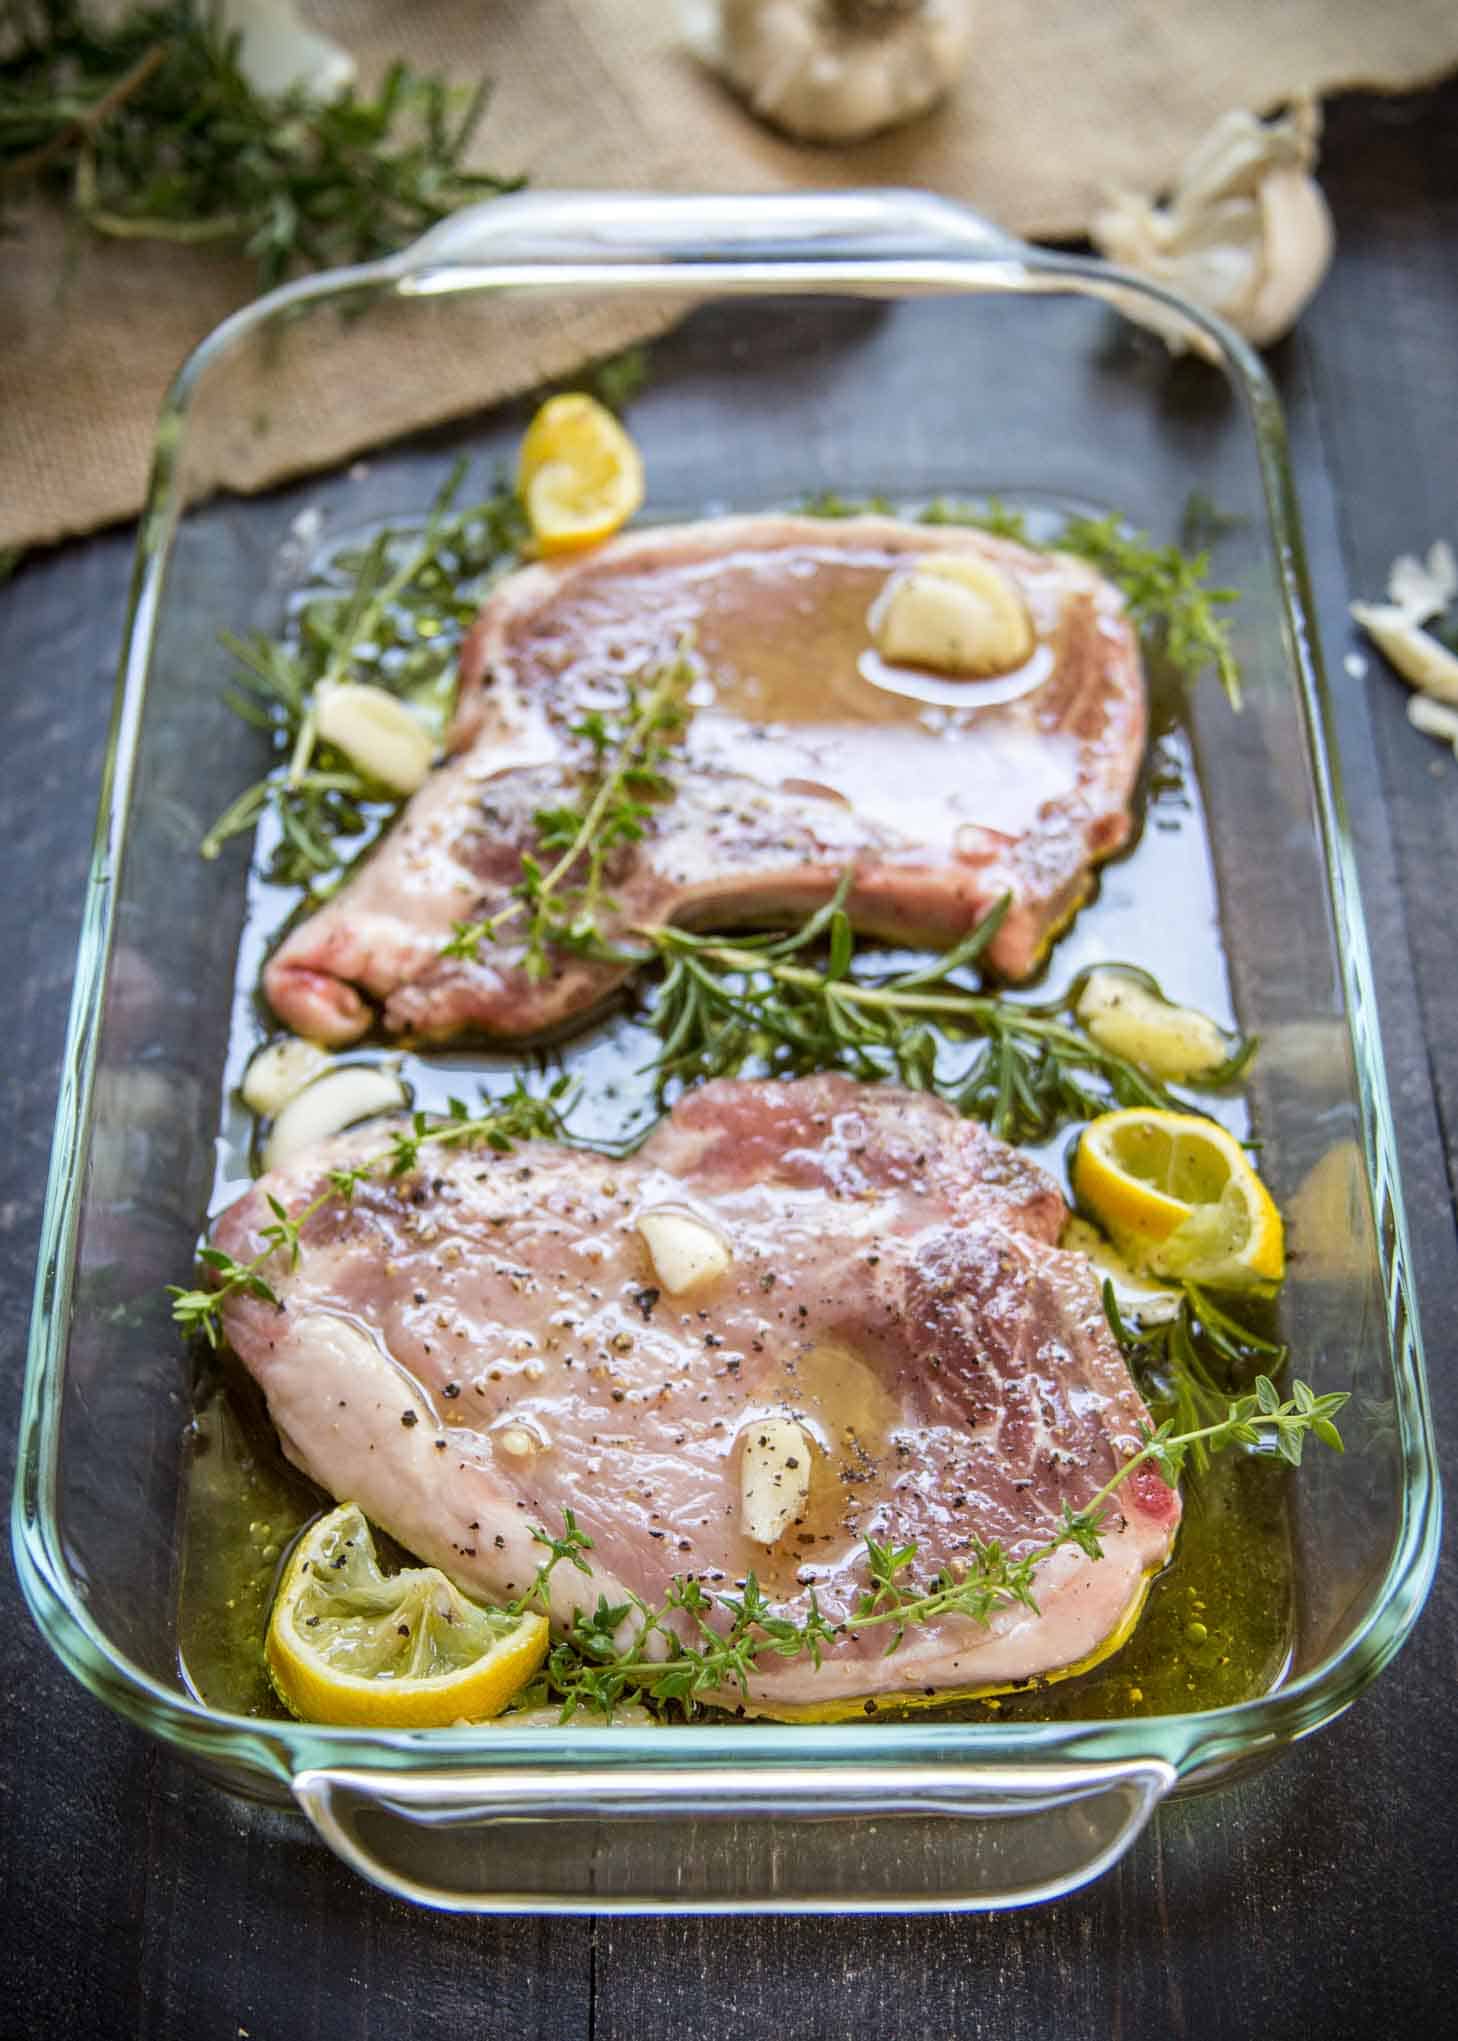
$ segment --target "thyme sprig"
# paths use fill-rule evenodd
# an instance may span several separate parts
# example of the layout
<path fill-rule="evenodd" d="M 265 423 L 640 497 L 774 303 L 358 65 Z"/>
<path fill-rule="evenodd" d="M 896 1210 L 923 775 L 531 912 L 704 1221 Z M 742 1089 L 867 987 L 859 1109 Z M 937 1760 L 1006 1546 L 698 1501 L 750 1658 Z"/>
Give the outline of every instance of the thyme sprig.
<path fill-rule="evenodd" d="M 614 715 L 592 709 L 571 727 L 571 735 L 588 744 L 591 760 L 579 803 L 539 809 L 533 817 L 539 856 L 523 852 L 520 879 L 506 904 L 487 918 L 453 923 L 453 938 L 441 949 L 444 956 L 475 961 L 483 944 L 495 944 L 507 930 L 524 945 L 523 969 L 536 982 L 552 970 L 551 951 L 559 947 L 580 952 L 600 942 L 599 916 L 614 904 L 604 885 L 612 856 L 621 846 L 641 841 L 655 804 L 672 793 L 672 783 L 663 769 L 685 725 L 693 668 L 684 645 L 674 658 L 627 685 L 623 705 Z"/>
<path fill-rule="evenodd" d="M 653 1066 L 661 1086 L 736 1074 L 751 1062 L 781 1076 L 835 1068 L 867 1081 L 889 1078 L 936 1094 L 1014 1143 L 1042 1140 L 1068 1122 L 1087 1120 L 1115 1105 L 1198 1109 L 1131 1061 L 1100 1045 L 1074 1018 L 1082 979 L 1057 998 L 1040 1004 L 1007 998 L 961 982 L 998 930 L 1010 904 L 1004 897 L 955 948 L 912 969 L 885 974 L 856 970 L 856 944 L 844 907 L 849 877 L 830 902 L 791 934 L 728 939 L 667 927 L 645 936 L 665 967 L 648 1018 L 662 1042 Z M 1227 1063 L 1201 1080 L 1204 1087 L 1226 1084 L 1240 1075 L 1257 1045 L 1238 1043 Z"/>
<path fill-rule="evenodd" d="M 1176 1312 L 1170 1317 L 1147 1323 L 1133 1323 L 1121 1311 L 1112 1282 L 1106 1279 L 1102 1287 L 1103 1305 L 1110 1328 L 1154 1409 L 1167 1411 L 1179 1431 L 1192 1431 L 1213 1421 L 1225 1407 L 1233 1384 L 1249 1381 L 1253 1368 L 1278 1376 L 1286 1365 L 1289 1350 L 1231 1316 L 1201 1287 L 1184 1279 Z M 1191 1453 L 1196 1473 L 1205 1472 L 1207 1451 L 1198 1443 Z"/>
<path fill-rule="evenodd" d="M 323 104 L 298 86 L 278 96 L 258 92 L 239 63 L 240 36 L 222 33 L 210 7 L 197 0 L 130 8 L 118 21 L 73 0 L 23 0 L 9 11 L 18 40 L 0 73 L 0 190 L 35 184 L 61 198 L 91 231 L 114 238 L 236 244 L 255 262 L 258 289 L 267 291 L 294 271 L 367 261 L 397 250 L 463 203 L 517 189 L 522 180 L 467 169 L 464 158 L 487 104 L 486 82 L 462 95 L 441 79 L 394 63 L 373 99 L 353 92 Z"/>
<path fill-rule="evenodd" d="M 442 1117 L 416 1112 L 406 1125 L 393 1129 L 386 1145 L 354 1165 L 329 1170 L 324 1188 L 292 1214 L 276 1195 L 265 1193 L 272 1220 L 258 1231 L 264 1246 L 246 1263 L 208 1242 L 199 1249 L 198 1261 L 211 1272 L 212 1282 L 197 1288 L 168 1285 L 174 1321 L 187 1333 L 201 1335 L 214 1348 L 220 1343 L 223 1304 L 234 1295 L 245 1294 L 276 1304 L 280 1301 L 264 1270 L 281 1255 L 290 1271 L 297 1267 L 302 1253 L 302 1233 L 309 1221 L 334 1202 L 348 1203 L 361 1183 L 378 1178 L 397 1179 L 415 1172 L 423 1147 L 486 1146 L 501 1154 L 523 1139 L 562 1137 L 566 1078 L 561 1078 L 545 1096 L 529 1092 L 520 1084 L 484 1112 L 473 1112 L 462 1100 L 451 1098 Z"/>
<path fill-rule="evenodd" d="M 398 798 L 370 782 L 342 753 L 318 740 L 315 705 L 324 686 L 345 679 L 363 679 L 408 701 L 442 736 L 451 706 L 459 644 L 477 613 L 486 579 L 515 558 L 526 536 L 525 518 L 515 494 L 501 482 L 485 500 L 457 508 L 467 463 L 458 461 L 437 493 L 423 528 L 386 527 L 367 544 L 334 555 L 325 586 L 302 604 L 288 638 L 221 636 L 238 665 L 228 703 L 244 720 L 272 733 L 281 763 L 232 801 L 203 838 L 201 854 L 214 859 L 228 839 L 251 828 L 271 809 L 280 832 L 269 875 L 280 883 L 319 886 L 358 848 L 371 822 L 380 827 L 399 804 Z"/>
<path fill-rule="evenodd" d="M 1298 1379 L 1285 1400 L 1263 1373 L 1247 1393 L 1228 1399 L 1221 1415 L 1182 1430 L 1171 1420 L 1141 1430 L 1141 1445 L 1079 1511 L 1066 1506 L 1055 1534 L 1015 1559 L 997 1542 L 979 1542 L 963 1564 L 917 1579 L 917 1545 L 865 1541 L 867 1583 L 844 1622 L 828 1621 L 812 1589 L 802 1621 L 785 1615 L 767 1600 L 756 1576 L 750 1573 L 736 1594 L 712 1594 L 693 1578 L 675 1577 L 656 1609 L 635 1595 L 580 1610 L 549 1654 L 541 1678 L 522 1700 L 539 1703 L 545 1693 L 560 1704 L 564 1722 L 582 1707 L 607 1713 L 629 1700 L 691 1716 L 702 1705 L 723 1706 L 734 1692 L 747 1699 L 750 1680 L 768 1659 L 805 1657 L 818 1668 L 828 1646 L 881 1628 L 889 1632 L 884 1655 L 892 1656 L 910 1629 L 953 1616 L 983 1627 L 1002 1606 L 1021 1605 L 1036 1613 L 1037 1570 L 1070 1543 L 1097 1561 L 1115 1496 L 1137 1469 L 1149 1464 L 1171 1488 L 1177 1485 L 1187 1456 L 1273 1442 L 1285 1460 L 1298 1465 L 1308 1437 L 1342 1451 L 1336 1416 L 1348 1399 L 1345 1392 L 1318 1394 Z M 591 1541 L 568 1510 L 561 1538 L 535 1531 L 548 1554 L 516 1608 L 550 1610 L 550 1580 L 560 1564 L 590 1575 Z"/>
<path fill-rule="evenodd" d="M 1147 532 L 1133 530 L 1118 515 L 1069 517 L 1053 539 L 1032 538 L 1025 515 L 993 496 L 980 504 L 938 499 L 919 513 L 920 521 L 933 526 L 962 525 L 1043 549 L 1071 553 L 1089 562 L 1121 590 L 1140 629 L 1159 648 L 1167 662 L 1191 682 L 1213 667 L 1234 709 L 1241 708 L 1240 675 L 1223 609 L 1238 598 L 1235 590 L 1210 585 L 1210 550 L 1158 544 Z M 865 513 L 897 515 L 894 504 L 882 496 L 857 500 L 826 493 L 805 500 L 805 513 L 842 519 Z M 1217 536 L 1228 523 L 1203 500 L 1192 499 L 1181 532 Z"/>

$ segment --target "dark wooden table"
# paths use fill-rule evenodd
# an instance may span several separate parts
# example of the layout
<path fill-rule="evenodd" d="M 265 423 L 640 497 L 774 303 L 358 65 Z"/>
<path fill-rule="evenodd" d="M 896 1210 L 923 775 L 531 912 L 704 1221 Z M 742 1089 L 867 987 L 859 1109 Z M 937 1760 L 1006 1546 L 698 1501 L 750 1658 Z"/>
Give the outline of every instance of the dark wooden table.
<path fill-rule="evenodd" d="M 195 2041 L 351 2036 L 779 2036 L 1144 2036 L 1383 2037 L 1425 2027 L 1452 1996 L 1458 1771 L 1458 1585 L 1445 1570 L 1400 1661 L 1342 1721 L 1249 1783 L 1164 1810 L 1124 1863 L 1098 1886 L 1043 1910 L 975 1919 L 674 1921 L 471 1920 L 429 1916 L 382 1897 L 280 1821 L 238 1808 L 90 1698 L 52 1661 L 1 1568 L 0 2036 L 152 2036 Z M 1297 335 L 1272 357 L 1286 403 L 1369 915 L 1439 1434 L 1458 1439 L 1458 1255 L 1453 1217 L 1458 1145 L 1458 765 L 1406 725 L 1403 690 L 1376 662 L 1364 681 L 1344 675 L 1349 594 L 1379 595 L 1393 555 L 1458 530 L 1458 82 L 1407 102 L 1344 101 L 1332 109 L 1323 169 L 1340 237 L 1336 267 Z M 0 592 L 0 731 L 5 857 L 0 926 L 11 1048 L 0 1069 L 6 1147 L 0 1163 L 0 1355 L 12 1381 L 2 1400 L 9 1461 L 74 946 L 133 538 L 118 531 L 30 559 Z"/>

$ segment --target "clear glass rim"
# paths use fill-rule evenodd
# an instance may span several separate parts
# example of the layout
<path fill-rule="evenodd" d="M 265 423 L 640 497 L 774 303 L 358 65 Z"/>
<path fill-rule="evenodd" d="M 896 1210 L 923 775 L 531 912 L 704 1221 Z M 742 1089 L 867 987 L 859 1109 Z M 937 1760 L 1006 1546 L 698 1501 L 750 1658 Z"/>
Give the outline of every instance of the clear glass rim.
<path fill-rule="evenodd" d="M 893 1765 L 939 1756 L 994 1764 L 1163 1758 L 1182 1775 L 1257 1755 L 1311 1732 L 1342 1712 L 1393 1657 L 1417 1619 L 1435 1568 L 1442 1510 L 1397 1158 L 1352 841 L 1335 755 L 1332 707 L 1319 659 L 1280 404 L 1257 355 L 1235 332 L 1171 292 L 1096 261 L 1010 246 L 992 253 L 933 257 L 463 263 L 419 269 L 390 262 L 302 279 L 250 304 L 218 326 L 182 365 L 162 411 L 140 530 L 79 943 L 40 1243 L 11 1520 L 17 1574 L 44 1637 L 82 1684 L 128 1719 L 197 1756 L 288 1782 L 297 1771 L 339 1765 L 460 1770 L 558 1760 L 576 1766 L 689 1762 Z M 1117 1720 L 1015 1724 L 880 1723 L 871 1737 L 863 1725 L 699 1724 L 595 1733 L 566 1728 L 392 1733 L 331 1728 L 227 1714 L 163 1685 L 117 1649 L 91 1617 L 59 1546 L 55 1507 L 61 1385 L 76 1270 L 77 1205 L 72 1190 L 85 1159 L 101 1006 L 113 931 L 113 900 L 163 579 L 178 517 L 180 460 L 191 401 L 206 371 L 271 321 L 302 306 L 367 296 L 511 295 L 547 289 L 720 297 L 742 295 L 1074 294 L 1106 300 L 1139 299 L 1181 315 L 1205 336 L 1241 399 L 1255 438 L 1280 594 L 1283 639 L 1302 703 L 1359 1086 L 1363 1151 L 1376 1225 L 1404 1480 L 1399 1532 L 1372 1608 L 1337 1651 L 1271 1694 L 1225 1709 Z"/>

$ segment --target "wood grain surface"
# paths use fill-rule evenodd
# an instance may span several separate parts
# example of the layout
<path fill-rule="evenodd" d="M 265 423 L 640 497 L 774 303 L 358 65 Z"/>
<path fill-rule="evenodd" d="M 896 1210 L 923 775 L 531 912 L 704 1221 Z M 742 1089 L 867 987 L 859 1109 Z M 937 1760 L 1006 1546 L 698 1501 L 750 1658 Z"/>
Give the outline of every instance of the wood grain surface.
<path fill-rule="evenodd" d="M 544 2037 L 901 2036 L 1094 2037 L 1379 2037 L 1428 2030 L 1452 1993 L 1458 1718 L 1458 1588 L 1445 1565 L 1416 1633 L 1397 1663 L 1344 1719 L 1246 1783 L 1164 1809 L 1124 1863 L 1096 1887 L 1043 1910 L 981 1918 L 565 1921 L 452 1919 L 417 1913 L 360 1883 L 292 1824 L 226 1800 L 172 1756 L 95 1703 L 62 1671 L 35 1633 L 8 1572 L 0 1580 L 0 2036 L 145 2036 L 170 2041 L 333 2041 L 335 2037 Z M 1362 680 L 1345 674 L 1348 594 L 1378 595 L 1394 553 L 1458 531 L 1458 82 L 1405 103 L 1339 102 L 1331 111 L 1324 170 L 1340 233 L 1337 266 L 1298 334 L 1272 357 L 1289 412 L 1315 594 L 1338 710 L 1342 762 L 1369 918 L 1440 1440 L 1458 1437 L 1458 764 L 1407 726 L 1403 690 L 1375 659 Z M 121 531 L 29 560 L 0 591 L 0 756 L 4 770 L 0 962 L 8 984 L 10 1052 L 0 1069 L 5 1148 L 0 1161 L 0 1325 L 6 1465 L 11 1464 L 24 1338 L 75 939 L 131 556 L 131 535 Z"/>

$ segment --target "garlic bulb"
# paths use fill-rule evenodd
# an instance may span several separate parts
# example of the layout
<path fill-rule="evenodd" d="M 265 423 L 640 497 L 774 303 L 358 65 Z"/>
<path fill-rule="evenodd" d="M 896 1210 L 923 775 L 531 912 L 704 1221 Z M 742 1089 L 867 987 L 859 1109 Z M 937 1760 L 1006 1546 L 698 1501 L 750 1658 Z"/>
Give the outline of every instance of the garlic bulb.
<path fill-rule="evenodd" d="M 681 13 L 688 42 L 708 65 L 722 74 L 761 118 L 797 138 L 825 142 L 850 142 L 913 118 L 937 102 L 960 72 L 969 46 L 972 0 L 681 0 Z"/>
<path fill-rule="evenodd" d="M 1166 206 L 1128 192 L 1115 193 L 1091 223 L 1092 240 L 1107 258 L 1174 289 L 1227 320 L 1257 345 L 1269 345 L 1288 331 L 1324 276 L 1333 251 L 1333 223 L 1313 174 L 1321 114 L 1316 102 L 1303 96 L 1282 119 L 1267 123 L 1246 112 L 1231 112 L 1216 123 L 1185 164 Z M 1173 352 L 1191 346 L 1213 357 L 1214 349 L 1174 314 L 1121 298 L 1121 309 L 1161 334 Z"/>

